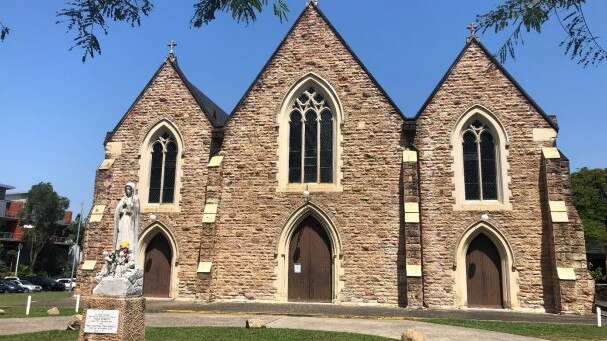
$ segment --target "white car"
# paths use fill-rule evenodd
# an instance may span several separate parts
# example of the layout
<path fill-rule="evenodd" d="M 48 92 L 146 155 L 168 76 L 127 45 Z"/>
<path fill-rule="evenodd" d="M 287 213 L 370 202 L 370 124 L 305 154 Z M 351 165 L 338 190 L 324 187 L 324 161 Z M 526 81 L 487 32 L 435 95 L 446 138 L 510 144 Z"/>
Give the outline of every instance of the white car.
<path fill-rule="evenodd" d="M 38 285 L 33 284 L 25 280 L 15 280 L 13 281 L 18 283 L 24 288 L 25 292 L 37 292 L 42 291 L 42 287 Z"/>
<path fill-rule="evenodd" d="M 57 282 L 60 283 L 64 285 L 66 290 L 70 290 L 75 288 L 76 284 L 76 280 L 75 279 L 65 278 L 61 278 L 57 279 Z"/>

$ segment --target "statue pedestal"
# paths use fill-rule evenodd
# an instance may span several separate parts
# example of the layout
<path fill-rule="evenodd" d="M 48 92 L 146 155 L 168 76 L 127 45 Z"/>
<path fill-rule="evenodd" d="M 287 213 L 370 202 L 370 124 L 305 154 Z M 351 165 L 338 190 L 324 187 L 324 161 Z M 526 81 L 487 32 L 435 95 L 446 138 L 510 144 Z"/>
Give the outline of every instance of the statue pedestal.
<path fill-rule="evenodd" d="M 81 341 L 87 340 L 96 341 L 141 341 L 145 340 L 145 298 L 138 296 L 89 296 L 85 298 L 85 302 L 83 314 L 84 318 L 84 325 L 80 328 L 78 340 Z"/>

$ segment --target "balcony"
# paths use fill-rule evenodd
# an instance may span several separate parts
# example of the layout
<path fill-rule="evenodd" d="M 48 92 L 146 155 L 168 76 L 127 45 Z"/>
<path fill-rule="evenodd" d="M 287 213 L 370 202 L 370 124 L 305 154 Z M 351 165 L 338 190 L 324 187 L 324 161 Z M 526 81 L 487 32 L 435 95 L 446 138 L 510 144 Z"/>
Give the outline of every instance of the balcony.
<path fill-rule="evenodd" d="M 63 245 L 73 245 L 74 243 L 71 238 L 67 237 L 64 237 L 52 236 L 51 239 L 52 240 L 54 244 Z"/>
<path fill-rule="evenodd" d="M 5 241 L 19 241 L 23 240 L 23 233 L 4 232 L 0 232 L 0 240 Z"/>

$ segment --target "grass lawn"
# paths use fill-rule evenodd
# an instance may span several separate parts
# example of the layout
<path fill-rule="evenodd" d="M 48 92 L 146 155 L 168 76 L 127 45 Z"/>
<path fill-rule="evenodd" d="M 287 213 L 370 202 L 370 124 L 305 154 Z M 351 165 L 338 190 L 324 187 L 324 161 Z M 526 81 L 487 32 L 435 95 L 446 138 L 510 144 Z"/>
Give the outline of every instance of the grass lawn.
<path fill-rule="evenodd" d="M 65 299 L 73 295 L 68 291 L 62 291 L 58 292 L 47 292 L 25 293 L 0 294 L 0 309 L 5 311 L 5 315 L 0 315 L 0 319 L 5 318 L 26 317 L 25 312 L 28 294 L 32 296 L 32 300 L 29 317 L 34 317 L 47 316 L 46 311 L 56 305 L 52 301 Z M 58 306 L 61 315 L 71 315 L 75 314 L 74 307 L 64 307 Z"/>
<path fill-rule="evenodd" d="M 596 326 L 586 325 L 559 324 L 537 323 L 504 322 L 498 321 L 486 321 L 458 319 L 423 319 L 420 321 L 456 326 L 494 331 L 558 341 L 590 341 L 607 340 L 607 327 L 600 328 Z"/>
<path fill-rule="evenodd" d="M 149 327 L 146 330 L 146 340 L 151 341 L 194 340 L 213 340 L 232 341 L 249 340 L 253 341 L 272 340 L 310 341 L 315 340 L 344 341 L 386 341 L 391 339 L 375 336 L 357 334 L 317 331 L 282 329 L 258 329 L 252 330 L 243 328 L 225 327 L 180 327 L 171 328 Z M 20 334 L 17 339 L 31 341 L 60 340 L 76 340 L 78 334 L 74 331 L 51 331 L 36 333 Z M 16 340 L 15 335 L 8 335 L 6 336 L 0 336 L 0 340 Z"/>
<path fill-rule="evenodd" d="M 70 297 L 74 294 L 68 291 L 49 291 L 47 292 L 23 293 L 8 293 L 0 294 L 0 308 L 8 306 L 23 304 L 24 307 L 26 303 L 28 295 L 32 295 L 32 302 L 36 301 L 40 302 L 44 301 L 62 299 Z"/>
<path fill-rule="evenodd" d="M 3 308 L 5 314 L 0 316 L 0 320 L 4 318 L 15 318 L 38 317 L 49 317 L 47 310 L 53 307 L 31 307 L 29 316 L 25 314 L 25 306 L 21 307 L 11 307 Z M 67 316 L 76 315 L 74 307 L 68 307 L 70 308 L 62 307 L 58 307 L 60 314 L 59 316 Z M 81 307 L 80 313 L 82 313 L 82 309 Z"/>

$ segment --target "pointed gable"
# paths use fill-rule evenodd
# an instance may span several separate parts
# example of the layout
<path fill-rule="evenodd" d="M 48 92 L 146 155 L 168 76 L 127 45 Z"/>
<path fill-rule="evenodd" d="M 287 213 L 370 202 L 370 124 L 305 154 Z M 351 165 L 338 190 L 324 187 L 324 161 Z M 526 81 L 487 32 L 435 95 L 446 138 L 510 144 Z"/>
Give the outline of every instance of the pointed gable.
<path fill-rule="evenodd" d="M 330 22 L 324 14 L 314 2 L 310 2 L 302 12 L 288 32 L 237 104 L 227 119 L 225 125 L 227 126 L 238 112 L 255 86 L 263 85 L 262 79 L 270 67 L 277 68 L 282 67 L 275 62 L 280 57 L 284 57 L 284 53 L 293 53 L 292 58 L 301 63 L 301 70 L 313 68 L 319 64 L 312 58 L 307 58 L 302 51 L 306 53 L 315 53 L 324 48 L 328 48 L 335 49 L 334 53 L 338 56 L 342 48 L 346 54 L 341 59 L 343 65 L 334 65 L 337 67 L 342 66 L 348 63 L 347 57 L 351 58 L 368 78 L 393 109 L 403 119 L 404 115 L 395 103 L 372 75 Z M 311 41 L 315 43 L 316 48 L 311 48 L 303 41 Z M 330 32 L 328 40 L 326 32 Z M 297 49 L 298 44 L 303 47 Z"/>
<path fill-rule="evenodd" d="M 181 82 L 191 96 L 200 108 L 209 122 L 214 127 L 222 127 L 227 118 L 227 114 L 223 110 L 187 79 L 175 60 L 169 56 L 165 60 L 160 66 L 134 101 L 113 130 L 107 133 L 104 144 L 108 142 L 122 125 L 128 116 L 132 114 L 137 105 L 144 97 L 158 80 L 162 74 L 169 72 L 175 72 Z"/>
<path fill-rule="evenodd" d="M 475 77 L 494 78 L 494 82 L 495 88 L 484 89 L 483 92 L 502 91 L 498 88 L 503 86 L 503 81 L 507 82 L 517 94 L 523 98 L 535 112 L 541 116 L 548 124 L 552 128 L 558 131 L 558 127 L 553 119 L 543 111 L 543 109 L 534 101 L 522 87 L 495 58 L 477 38 L 471 38 L 463 48 L 445 74 L 412 120 L 417 120 L 426 110 L 433 101 L 439 92 L 447 86 L 453 87 L 455 92 L 455 86 L 462 91 L 466 90 L 465 84 L 460 83 L 454 80 L 452 84 L 448 84 L 450 79 L 453 78 L 455 73 L 466 73 L 468 79 L 473 81 Z M 471 94 L 470 95 L 474 97 L 479 97 Z"/>

